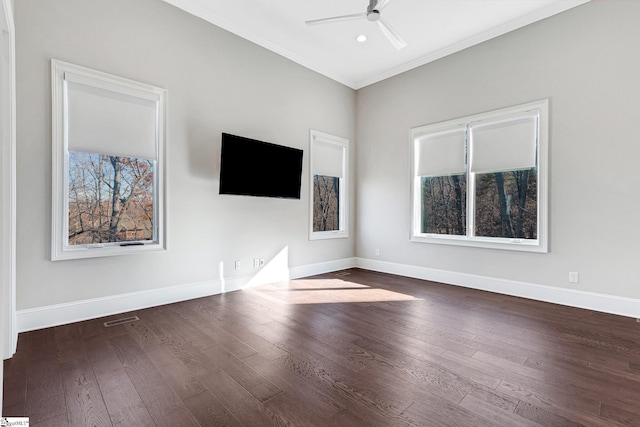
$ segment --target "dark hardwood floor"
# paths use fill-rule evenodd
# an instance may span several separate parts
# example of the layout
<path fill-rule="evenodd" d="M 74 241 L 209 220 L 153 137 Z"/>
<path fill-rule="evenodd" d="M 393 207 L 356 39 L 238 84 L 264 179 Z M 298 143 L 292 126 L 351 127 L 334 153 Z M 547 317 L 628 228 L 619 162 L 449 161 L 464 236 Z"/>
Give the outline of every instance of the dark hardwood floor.
<path fill-rule="evenodd" d="M 143 310 L 121 315 L 20 334 L 16 356 L 5 362 L 4 416 L 29 416 L 32 426 L 374 426 L 576 426 L 640 426 L 640 323 L 628 318 L 355 269 Z M 140 317 L 137 322 L 106 328 L 102 322 L 132 315 Z"/>

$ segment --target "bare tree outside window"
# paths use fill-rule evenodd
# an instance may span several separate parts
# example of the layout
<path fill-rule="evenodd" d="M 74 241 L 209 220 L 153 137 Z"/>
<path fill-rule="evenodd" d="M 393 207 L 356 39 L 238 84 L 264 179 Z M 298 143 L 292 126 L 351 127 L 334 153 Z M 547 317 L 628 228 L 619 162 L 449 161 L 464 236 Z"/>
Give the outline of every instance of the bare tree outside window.
<path fill-rule="evenodd" d="M 339 206 L 340 197 L 339 193 L 340 183 L 340 179 L 336 177 L 318 175 L 314 175 L 313 216 L 313 232 L 326 231 L 334 231 L 340 229 Z"/>
<path fill-rule="evenodd" d="M 422 177 L 421 181 L 422 201 L 422 217 L 421 232 L 433 234 L 460 235 L 466 235 L 466 174 L 459 175 L 430 177 Z"/>
<path fill-rule="evenodd" d="M 68 241 L 69 245 L 152 240 L 154 219 L 154 162 L 150 160 L 79 152 L 69 152 L 68 201 Z"/>
<path fill-rule="evenodd" d="M 476 236 L 527 239 L 537 239 L 537 174 L 535 168 L 531 169 L 502 172 L 476 174 L 476 181 L 475 232 Z"/>

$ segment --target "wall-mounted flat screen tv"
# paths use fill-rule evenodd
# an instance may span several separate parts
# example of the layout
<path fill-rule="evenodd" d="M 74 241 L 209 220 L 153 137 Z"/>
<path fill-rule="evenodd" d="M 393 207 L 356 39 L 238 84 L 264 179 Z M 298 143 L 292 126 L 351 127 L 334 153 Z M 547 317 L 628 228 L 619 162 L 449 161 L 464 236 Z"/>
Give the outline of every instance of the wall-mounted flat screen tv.
<path fill-rule="evenodd" d="M 219 194 L 241 195 L 295 199 L 300 199 L 303 150 L 293 148 L 239 136 L 223 133 L 222 139 L 220 179 Z"/>

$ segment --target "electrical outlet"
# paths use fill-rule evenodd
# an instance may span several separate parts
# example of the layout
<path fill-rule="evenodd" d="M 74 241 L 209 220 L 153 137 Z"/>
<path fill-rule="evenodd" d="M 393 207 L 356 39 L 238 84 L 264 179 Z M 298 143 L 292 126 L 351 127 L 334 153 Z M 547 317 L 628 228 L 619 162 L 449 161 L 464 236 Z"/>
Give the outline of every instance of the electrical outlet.
<path fill-rule="evenodd" d="M 234 266 L 235 270 L 239 270 L 241 267 L 241 262 L 238 260 L 236 260 L 234 264 Z"/>
<path fill-rule="evenodd" d="M 578 272 L 569 272 L 569 283 L 579 283 L 579 276 Z"/>
<path fill-rule="evenodd" d="M 258 258 L 254 258 L 253 261 L 253 267 L 255 268 L 260 266 L 260 259 Z"/>
<path fill-rule="evenodd" d="M 377 248 L 375 251 L 375 255 L 378 256 L 380 256 L 380 249 Z"/>

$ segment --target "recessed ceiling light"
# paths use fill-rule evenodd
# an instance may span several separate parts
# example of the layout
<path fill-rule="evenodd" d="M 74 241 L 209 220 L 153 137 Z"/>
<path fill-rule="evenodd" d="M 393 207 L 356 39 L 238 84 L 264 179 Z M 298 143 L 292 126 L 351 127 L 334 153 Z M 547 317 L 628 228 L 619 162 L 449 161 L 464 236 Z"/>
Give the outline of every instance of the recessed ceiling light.
<path fill-rule="evenodd" d="M 356 39 L 358 42 L 363 43 L 367 40 L 367 36 L 363 34 L 359 35 Z"/>

